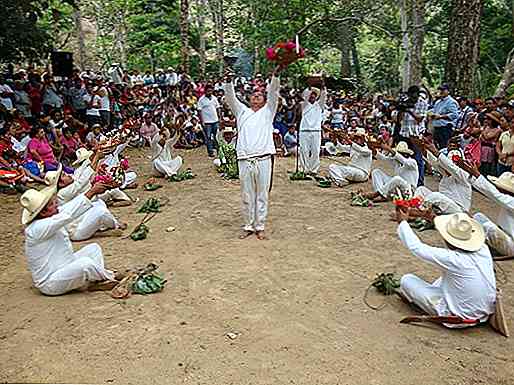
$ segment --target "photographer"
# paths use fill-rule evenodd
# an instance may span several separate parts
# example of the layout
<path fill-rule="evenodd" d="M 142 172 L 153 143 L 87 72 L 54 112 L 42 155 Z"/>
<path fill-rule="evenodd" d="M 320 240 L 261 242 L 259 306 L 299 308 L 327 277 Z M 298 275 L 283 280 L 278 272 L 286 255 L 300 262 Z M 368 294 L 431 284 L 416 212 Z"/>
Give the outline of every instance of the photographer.
<path fill-rule="evenodd" d="M 400 122 L 399 137 L 399 141 L 404 141 L 408 144 L 410 149 L 414 152 L 414 157 L 418 165 L 419 178 L 418 179 L 418 186 L 424 185 L 424 172 L 425 170 L 423 156 L 420 148 L 421 136 L 425 130 L 425 124 L 424 122 L 428 108 L 428 104 L 424 98 L 420 96 L 420 87 L 413 85 L 407 91 L 407 98 L 401 99 L 397 106 L 398 110 L 398 122 Z"/>

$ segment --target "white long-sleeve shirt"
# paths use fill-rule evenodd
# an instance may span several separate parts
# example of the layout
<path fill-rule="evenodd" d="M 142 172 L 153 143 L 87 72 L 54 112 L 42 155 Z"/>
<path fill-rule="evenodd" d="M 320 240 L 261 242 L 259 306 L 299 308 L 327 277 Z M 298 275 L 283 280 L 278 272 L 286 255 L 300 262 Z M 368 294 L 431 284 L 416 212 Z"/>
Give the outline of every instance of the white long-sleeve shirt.
<path fill-rule="evenodd" d="M 304 100 L 302 103 L 302 117 L 300 125 L 300 131 L 321 131 L 321 128 L 323 120 L 323 109 L 325 105 L 327 93 L 326 89 L 321 90 L 320 96 L 319 100 L 315 101 L 313 104 L 308 101 L 311 91 L 307 89 L 303 92 Z"/>
<path fill-rule="evenodd" d="M 78 196 L 69 202 L 59 207 L 59 213 L 48 218 L 41 219 L 37 219 L 30 223 L 25 230 L 25 250 L 34 285 L 38 288 L 42 286 L 49 277 L 56 271 L 73 261 L 73 248 L 67 231 L 65 227 L 89 209 L 92 205 L 91 201 L 83 194 Z"/>
<path fill-rule="evenodd" d="M 421 242 L 408 223 L 404 220 L 398 227 L 398 234 L 402 243 L 414 255 L 420 259 L 429 263 L 439 269 L 442 273 L 440 284 L 440 289 L 442 290 L 444 303 L 439 303 L 438 315 L 448 315 L 447 311 L 454 315 L 467 319 L 486 321 L 489 315 L 495 312 L 496 284 L 492 259 L 489 249 L 485 244 L 477 252 L 468 252 L 457 249 L 453 250 L 429 246 Z"/>
<path fill-rule="evenodd" d="M 437 159 L 438 166 L 448 173 L 442 176 L 439 185 L 439 192 L 453 200 L 456 203 L 465 211 L 469 210 L 471 206 L 472 196 L 472 188 L 468 173 L 457 166 L 445 155 L 442 152 Z"/>
<path fill-rule="evenodd" d="M 371 169 L 372 163 L 372 152 L 366 144 L 362 145 L 362 146 L 354 142 L 350 145 L 340 145 L 338 148 L 344 152 L 350 152 L 350 161 L 349 165 L 364 171 L 369 175 Z"/>
<path fill-rule="evenodd" d="M 90 160 L 86 160 L 74 171 L 73 178 L 73 182 L 67 186 L 63 188 L 58 190 L 57 196 L 58 200 L 58 204 L 61 205 L 70 201 L 78 195 L 87 192 L 91 187 L 91 179 L 95 172 L 91 166 Z"/>
<path fill-rule="evenodd" d="M 482 175 L 477 178 L 472 178 L 473 182 L 472 183 L 473 187 L 474 187 L 500 206 L 500 208 L 496 222 L 498 226 L 506 232 L 512 238 L 514 238 L 514 197 L 500 192 L 497 188 Z"/>
<path fill-rule="evenodd" d="M 394 156 L 386 155 L 380 152 L 377 153 L 377 159 L 390 162 L 394 168 L 394 175 L 402 177 L 406 181 L 413 187 L 416 188 L 417 186 L 419 176 L 417 163 L 414 158 L 407 158 L 403 156 L 396 150 Z"/>
<path fill-rule="evenodd" d="M 276 152 L 273 137 L 273 120 L 277 109 L 279 94 L 280 81 L 278 77 L 273 77 L 267 89 L 267 102 L 263 107 L 256 111 L 254 111 L 238 100 L 236 96 L 233 83 L 226 83 L 223 85 L 225 93 L 225 100 L 231 109 L 236 118 L 238 130 L 238 136 L 236 148 L 238 160 L 241 160 L 275 154 Z"/>

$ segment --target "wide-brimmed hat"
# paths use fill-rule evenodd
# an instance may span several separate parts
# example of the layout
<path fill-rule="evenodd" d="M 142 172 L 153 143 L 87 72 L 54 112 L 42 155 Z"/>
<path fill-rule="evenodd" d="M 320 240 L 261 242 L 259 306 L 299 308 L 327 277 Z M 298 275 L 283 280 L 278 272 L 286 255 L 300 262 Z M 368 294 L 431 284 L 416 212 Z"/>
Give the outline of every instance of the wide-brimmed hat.
<path fill-rule="evenodd" d="M 20 202 L 23 208 L 21 221 L 23 225 L 28 225 L 41 211 L 48 203 L 55 194 L 57 190 L 56 191 L 56 186 L 50 186 L 41 190 L 31 189 L 27 190 L 20 198 Z"/>
<path fill-rule="evenodd" d="M 325 150 L 331 155 L 337 155 L 337 149 L 334 143 L 330 142 L 326 142 L 325 145 Z"/>
<path fill-rule="evenodd" d="M 502 173 L 500 177 L 488 176 L 488 178 L 493 184 L 501 189 L 509 192 L 514 194 L 514 174 L 511 172 L 506 172 Z"/>
<path fill-rule="evenodd" d="M 407 143 L 403 141 L 400 141 L 394 149 L 396 151 L 403 154 L 413 155 L 415 153 L 409 148 Z"/>
<path fill-rule="evenodd" d="M 73 165 L 78 165 L 90 158 L 93 153 L 93 151 L 87 149 L 82 147 L 82 148 L 77 149 L 75 153 L 77 158 L 73 163 Z"/>
<path fill-rule="evenodd" d="M 46 172 L 44 180 L 48 187 L 56 187 L 58 184 L 62 170 L 62 166 L 63 165 L 59 164 L 57 170 L 53 171 L 50 171 Z"/>
<path fill-rule="evenodd" d="M 436 216 L 434 220 L 435 227 L 446 242 L 453 246 L 463 250 L 472 252 L 477 251 L 485 244 L 485 233 L 481 224 L 465 213 L 457 213 L 455 214 Z"/>
<path fill-rule="evenodd" d="M 310 91 L 311 93 L 314 92 L 318 97 L 320 94 L 320 89 L 315 87 L 311 87 Z"/>
<path fill-rule="evenodd" d="M 492 111 L 494 112 L 486 113 L 486 117 L 500 124 L 502 123 L 502 114 L 497 111 Z"/>
<path fill-rule="evenodd" d="M 233 127 L 226 127 L 222 130 L 222 134 L 229 133 L 235 133 L 235 131 Z"/>

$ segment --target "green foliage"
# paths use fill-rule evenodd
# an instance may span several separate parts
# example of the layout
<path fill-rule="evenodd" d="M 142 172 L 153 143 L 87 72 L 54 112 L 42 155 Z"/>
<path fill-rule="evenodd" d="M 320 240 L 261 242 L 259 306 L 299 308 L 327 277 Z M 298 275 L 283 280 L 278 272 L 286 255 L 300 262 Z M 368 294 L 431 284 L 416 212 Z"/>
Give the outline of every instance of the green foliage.
<path fill-rule="evenodd" d="M 43 15 L 43 11 L 38 1 L 32 0 L 2 0 L 2 7 L 3 18 L 0 24 L 0 62 L 12 62 L 27 59 L 34 59 L 40 57 L 50 50 L 51 42 L 52 42 L 50 31 L 39 24 L 39 21 Z"/>

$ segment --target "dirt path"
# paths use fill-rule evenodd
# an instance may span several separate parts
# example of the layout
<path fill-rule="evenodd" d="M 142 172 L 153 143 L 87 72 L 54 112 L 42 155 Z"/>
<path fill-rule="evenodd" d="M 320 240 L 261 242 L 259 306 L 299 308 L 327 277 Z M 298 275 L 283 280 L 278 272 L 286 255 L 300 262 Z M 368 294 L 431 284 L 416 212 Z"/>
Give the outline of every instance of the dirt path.
<path fill-rule="evenodd" d="M 169 196 L 172 202 L 150 224 L 151 232 L 146 240 L 138 242 L 116 238 L 99 238 L 108 265 L 115 267 L 143 265 L 153 260 L 170 279 L 164 292 L 146 297 L 135 296 L 123 301 L 112 300 L 107 293 L 78 293 L 54 298 L 44 297 L 33 289 L 24 257 L 19 208 L 14 197 L 0 197 L 0 212 L 4 231 L 0 252 L 0 363 L 0 382 L 21 383 L 214 384 L 349 384 L 353 385 L 424 384 L 514 384 L 513 342 L 494 333 L 488 327 L 459 331 L 446 330 L 435 326 L 404 326 L 397 322 L 411 310 L 395 298 L 387 298 L 388 305 L 380 312 L 373 311 L 364 305 L 362 296 L 371 279 L 379 272 L 416 273 L 428 279 L 437 278 L 437 271 L 411 257 L 398 241 L 395 224 L 387 219 L 393 205 L 386 204 L 370 209 L 349 207 L 349 189 L 321 189 L 309 182 L 289 182 L 286 171 L 294 168 L 293 159 L 279 159 L 276 166 L 269 218 L 268 241 L 238 240 L 239 222 L 239 183 L 220 180 L 202 150 L 181 153 L 199 177 L 180 183 L 165 183 L 165 187 L 154 192 L 132 191 L 131 196 L 141 198 L 136 207 L 114 209 L 115 213 L 134 226 L 142 215 L 134 213 L 143 200 L 151 196 Z M 506 310 L 509 315 L 514 307 L 513 261 L 502 263 L 498 278 L 506 294 Z M 142 182 L 149 171 L 148 159 L 140 151 L 131 153 L 131 164 L 142 163 L 138 170 Z M 477 208 L 494 215 L 492 206 L 474 192 L 474 212 Z M 422 238 L 433 243 L 440 243 L 435 232 L 425 232 Z M 384 297 L 372 294 L 369 301 L 379 304 Z M 229 332 L 239 333 L 233 341 L 225 335 Z M 164 232 L 169 225 L 177 228 L 173 233 Z M 433 179 L 428 177 L 429 187 L 435 187 Z"/>

